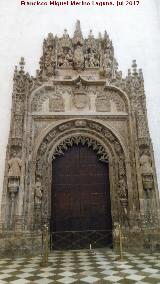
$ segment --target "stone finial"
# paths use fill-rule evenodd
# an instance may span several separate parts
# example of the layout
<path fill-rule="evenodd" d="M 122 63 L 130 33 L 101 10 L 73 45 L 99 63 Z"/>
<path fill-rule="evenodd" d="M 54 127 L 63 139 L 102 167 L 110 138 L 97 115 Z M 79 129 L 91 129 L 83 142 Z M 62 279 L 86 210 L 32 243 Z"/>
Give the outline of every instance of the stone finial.
<path fill-rule="evenodd" d="M 106 49 L 110 49 L 112 46 L 112 44 L 110 40 L 109 35 L 108 35 L 106 30 L 105 30 L 103 38 L 103 47 L 106 51 Z"/>
<path fill-rule="evenodd" d="M 108 39 L 108 35 L 106 29 L 104 32 L 104 39 Z"/>
<path fill-rule="evenodd" d="M 62 47 L 72 48 L 71 47 L 71 42 L 68 32 L 67 34 L 67 29 L 64 29 L 64 31 L 63 36 L 61 41 Z"/>
<path fill-rule="evenodd" d="M 139 69 L 139 77 L 143 79 L 143 74 L 142 69 Z"/>
<path fill-rule="evenodd" d="M 79 45 L 83 45 L 83 37 L 81 29 L 80 22 L 81 21 L 77 20 L 76 25 L 76 27 L 73 38 L 73 43 L 76 45 L 81 44 Z"/>
<path fill-rule="evenodd" d="M 17 79 L 16 78 L 18 74 L 18 70 L 17 66 L 15 66 L 13 79 Z"/>
<path fill-rule="evenodd" d="M 131 69 L 128 69 L 128 77 L 132 76 L 131 75 Z"/>
<path fill-rule="evenodd" d="M 53 34 L 52 33 L 48 33 L 48 36 L 46 40 L 46 43 L 48 47 L 53 45 Z"/>
<path fill-rule="evenodd" d="M 19 64 L 20 66 L 20 72 L 23 73 L 24 73 L 24 68 L 25 64 L 24 57 L 21 57 Z"/>
<path fill-rule="evenodd" d="M 88 48 L 92 48 L 94 45 L 94 36 L 92 32 L 92 31 L 91 29 L 88 36 L 88 40 L 87 44 Z"/>
<path fill-rule="evenodd" d="M 132 63 L 132 73 L 133 75 L 137 75 L 138 74 L 137 71 L 137 65 L 136 60 L 133 60 Z"/>
<path fill-rule="evenodd" d="M 100 31 L 98 35 L 100 42 L 102 39 L 102 35 Z"/>
<path fill-rule="evenodd" d="M 89 37 L 93 38 L 93 36 L 94 38 L 93 33 L 91 28 L 89 32 Z"/>

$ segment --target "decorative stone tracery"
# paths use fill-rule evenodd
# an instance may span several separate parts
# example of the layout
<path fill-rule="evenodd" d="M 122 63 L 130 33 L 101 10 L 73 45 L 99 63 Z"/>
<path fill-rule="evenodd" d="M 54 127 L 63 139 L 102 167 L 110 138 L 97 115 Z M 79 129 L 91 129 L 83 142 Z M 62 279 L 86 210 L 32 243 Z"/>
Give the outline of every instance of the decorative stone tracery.
<path fill-rule="evenodd" d="M 85 143 L 88 147 L 92 147 L 94 151 L 95 151 L 97 155 L 99 160 L 104 162 L 108 162 L 108 156 L 106 151 L 103 146 L 99 144 L 96 140 L 90 138 L 84 137 L 80 135 L 81 136 L 76 136 L 68 138 L 67 138 L 60 144 L 54 149 L 53 155 L 53 159 L 56 159 L 56 156 L 64 155 L 64 152 L 70 147 L 75 144 L 78 145 L 80 144 L 85 145 Z"/>

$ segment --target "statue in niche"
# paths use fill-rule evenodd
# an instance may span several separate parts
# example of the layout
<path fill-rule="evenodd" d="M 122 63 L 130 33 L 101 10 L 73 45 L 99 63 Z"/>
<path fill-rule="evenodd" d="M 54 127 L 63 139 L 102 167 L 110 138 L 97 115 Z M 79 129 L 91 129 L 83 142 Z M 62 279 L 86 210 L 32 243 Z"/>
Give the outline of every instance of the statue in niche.
<path fill-rule="evenodd" d="M 59 67 L 63 66 L 64 62 L 65 56 L 63 52 L 64 51 L 60 51 L 57 55 L 58 59 L 58 65 Z"/>
<path fill-rule="evenodd" d="M 104 54 L 102 56 L 101 67 L 102 65 L 100 72 L 100 76 L 103 77 L 111 77 L 112 73 L 113 59 L 112 53 L 111 53 L 109 49 L 106 49 Z"/>
<path fill-rule="evenodd" d="M 112 68 L 112 58 L 110 52 L 110 50 L 106 50 L 105 55 L 104 53 L 103 67 L 106 68 Z"/>
<path fill-rule="evenodd" d="M 62 51 L 58 53 L 58 66 L 61 67 L 65 67 L 72 66 L 73 61 L 73 57 L 72 52 L 69 48 L 69 50 L 67 49 L 68 50 L 64 50 L 64 52 Z"/>
<path fill-rule="evenodd" d="M 146 118 L 142 115 L 138 117 L 138 122 L 137 120 L 138 128 L 138 136 L 139 138 L 143 137 L 147 137 L 148 133 L 147 131 L 147 127 L 145 119 Z"/>
<path fill-rule="evenodd" d="M 21 175 L 21 171 L 22 163 L 21 158 L 20 160 L 17 156 L 17 153 L 15 152 L 14 151 L 13 156 L 8 162 L 9 169 L 8 172 L 8 177 L 13 178 L 19 178 Z"/>
<path fill-rule="evenodd" d="M 80 69 L 84 67 L 84 59 L 83 50 L 82 46 L 80 46 L 78 45 L 75 50 L 74 52 L 73 63 L 75 69 Z"/>
<path fill-rule="evenodd" d="M 23 111 L 23 102 L 17 95 L 15 103 L 15 111 L 18 113 L 22 113 Z"/>
<path fill-rule="evenodd" d="M 90 53 L 86 54 L 85 59 L 85 67 L 92 67 L 90 68 L 94 67 L 92 68 L 97 67 L 99 66 L 99 60 L 94 52 L 92 51 L 93 52 L 88 52 Z"/>
<path fill-rule="evenodd" d="M 37 178 L 37 180 L 35 186 L 35 205 L 41 205 L 42 200 L 43 190 L 41 183 L 40 178 Z"/>
<path fill-rule="evenodd" d="M 121 146 L 120 145 L 117 141 L 114 141 L 114 145 L 116 153 L 121 154 L 122 150 Z"/>
<path fill-rule="evenodd" d="M 127 216 L 127 212 L 128 200 L 128 195 L 126 182 L 124 177 L 121 177 L 119 181 L 119 192 L 120 202 L 124 210 L 125 216 Z"/>
<path fill-rule="evenodd" d="M 122 177 L 121 179 L 120 177 L 119 184 L 119 194 L 120 198 L 125 199 L 127 199 L 127 188 L 125 179 Z"/>
<path fill-rule="evenodd" d="M 154 189 L 153 188 L 153 175 L 152 162 L 150 156 L 149 157 L 147 149 L 145 149 L 140 159 L 140 168 L 142 176 L 143 185 L 144 189 L 148 192 L 147 195 L 149 199 L 150 194 L 150 190 Z"/>
<path fill-rule="evenodd" d="M 13 129 L 12 133 L 12 137 L 17 137 L 21 138 L 22 136 L 22 123 L 23 119 L 21 115 L 16 116 L 14 118 Z"/>
<path fill-rule="evenodd" d="M 140 159 L 140 163 L 141 171 L 142 174 L 151 174 L 153 173 L 152 164 L 151 158 L 149 157 L 147 149 L 145 149 Z"/>
<path fill-rule="evenodd" d="M 54 63 L 55 59 L 54 61 L 54 56 L 52 47 L 48 47 L 48 50 L 46 51 L 45 58 L 45 67 L 47 71 L 48 74 L 52 74 L 53 72 L 54 67 Z"/>
<path fill-rule="evenodd" d="M 73 58 L 71 50 L 69 50 L 66 54 L 65 56 L 64 63 L 63 65 L 67 67 L 68 66 L 72 66 Z"/>
<path fill-rule="evenodd" d="M 121 157 L 120 155 L 118 164 L 119 168 L 119 174 L 120 176 L 124 176 L 125 174 L 125 170 L 124 159 L 122 155 Z"/>

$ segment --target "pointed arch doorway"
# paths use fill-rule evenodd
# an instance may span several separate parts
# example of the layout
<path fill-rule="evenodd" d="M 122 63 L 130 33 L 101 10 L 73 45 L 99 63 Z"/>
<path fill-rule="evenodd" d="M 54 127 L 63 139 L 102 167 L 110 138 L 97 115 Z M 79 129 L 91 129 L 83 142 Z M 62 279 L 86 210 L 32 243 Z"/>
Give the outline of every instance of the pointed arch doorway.
<path fill-rule="evenodd" d="M 72 249 L 89 248 L 90 244 L 94 247 L 99 247 L 110 246 L 112 243 L 112 229 L 111 206 L 110 197 L 109 174 L 109 164 L 99 161 L 95 151 L 85 145 L 79 144 L 71 146 L 64 154 L 64 155 L 57 158 L 52 162 L 52 179 L 51 202 L 51 220 L 50 224 L 51 238 L 51 249 Z"/>

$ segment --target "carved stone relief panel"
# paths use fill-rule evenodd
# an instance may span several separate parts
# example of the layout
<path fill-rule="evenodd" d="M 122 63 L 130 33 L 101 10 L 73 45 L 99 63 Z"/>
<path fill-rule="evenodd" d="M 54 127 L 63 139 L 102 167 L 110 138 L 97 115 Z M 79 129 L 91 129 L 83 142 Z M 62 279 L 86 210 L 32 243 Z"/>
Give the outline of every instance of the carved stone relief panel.
<path fill-rule="evenodd" d="M 44 93 L 44 91 L 41 91 L 35 95 L 33 99 L 31 104 L 31 108 L 32 112 L 41 112 L 42 110 L 42 106 L 43 102 L 49 99 L 49 95 L 51 94 L 47 93 Z"/>
<path fill-rule="evenodd" d="M 35 112 L 49 112 L 47 111 L 54 112 L 63 112 L 65 108 L 64 101 L 64 100 L 61 94 L 58 94 L 54 92 L 50 92 L 43 94 L 39 94 L 38 96 L 34 97 L 34 98 L 32 102 L 32 111 Z"/>
<path fill-rule="evenodd" d="M 44 112 L 42 113 L 49 112 L 64 112 L 65 110 L 68 111 L 70 110 L 70 97 L 73 93 L 72 92 L 72 87 L 68 86 L 64 86 L 58 85 L 47 89 L 46 87 L 45 87 L 37 93 L 35 94 L 31 104 L 31 108 L 32 112 Z"/>
<path fill-rule="evenodd" d="M 49 98 L 49 111 L 52 112 L 63 112 L 65 109 L 64 100 L 61 95 L 57 94 Z"/>
<path fill-rule="evenodd" d="M 106 95 L 102 94 L 101 94 L 97 96 L 96 101 L 96 111 L 101 112 L 110 112 L 111 110 L 111 104 L 109 99 Z"/>
<path fill-rule="evenodd" d="M 101 92 L 97 95 L 96 100 L 96 111 L 103 112 L 112 112 L 110 111 L 117 112 L 126 112 L 126 108 L 124 100 L 121 97 L 118 92 L 111 90 L 107 90 L 102 92 Z"/>

